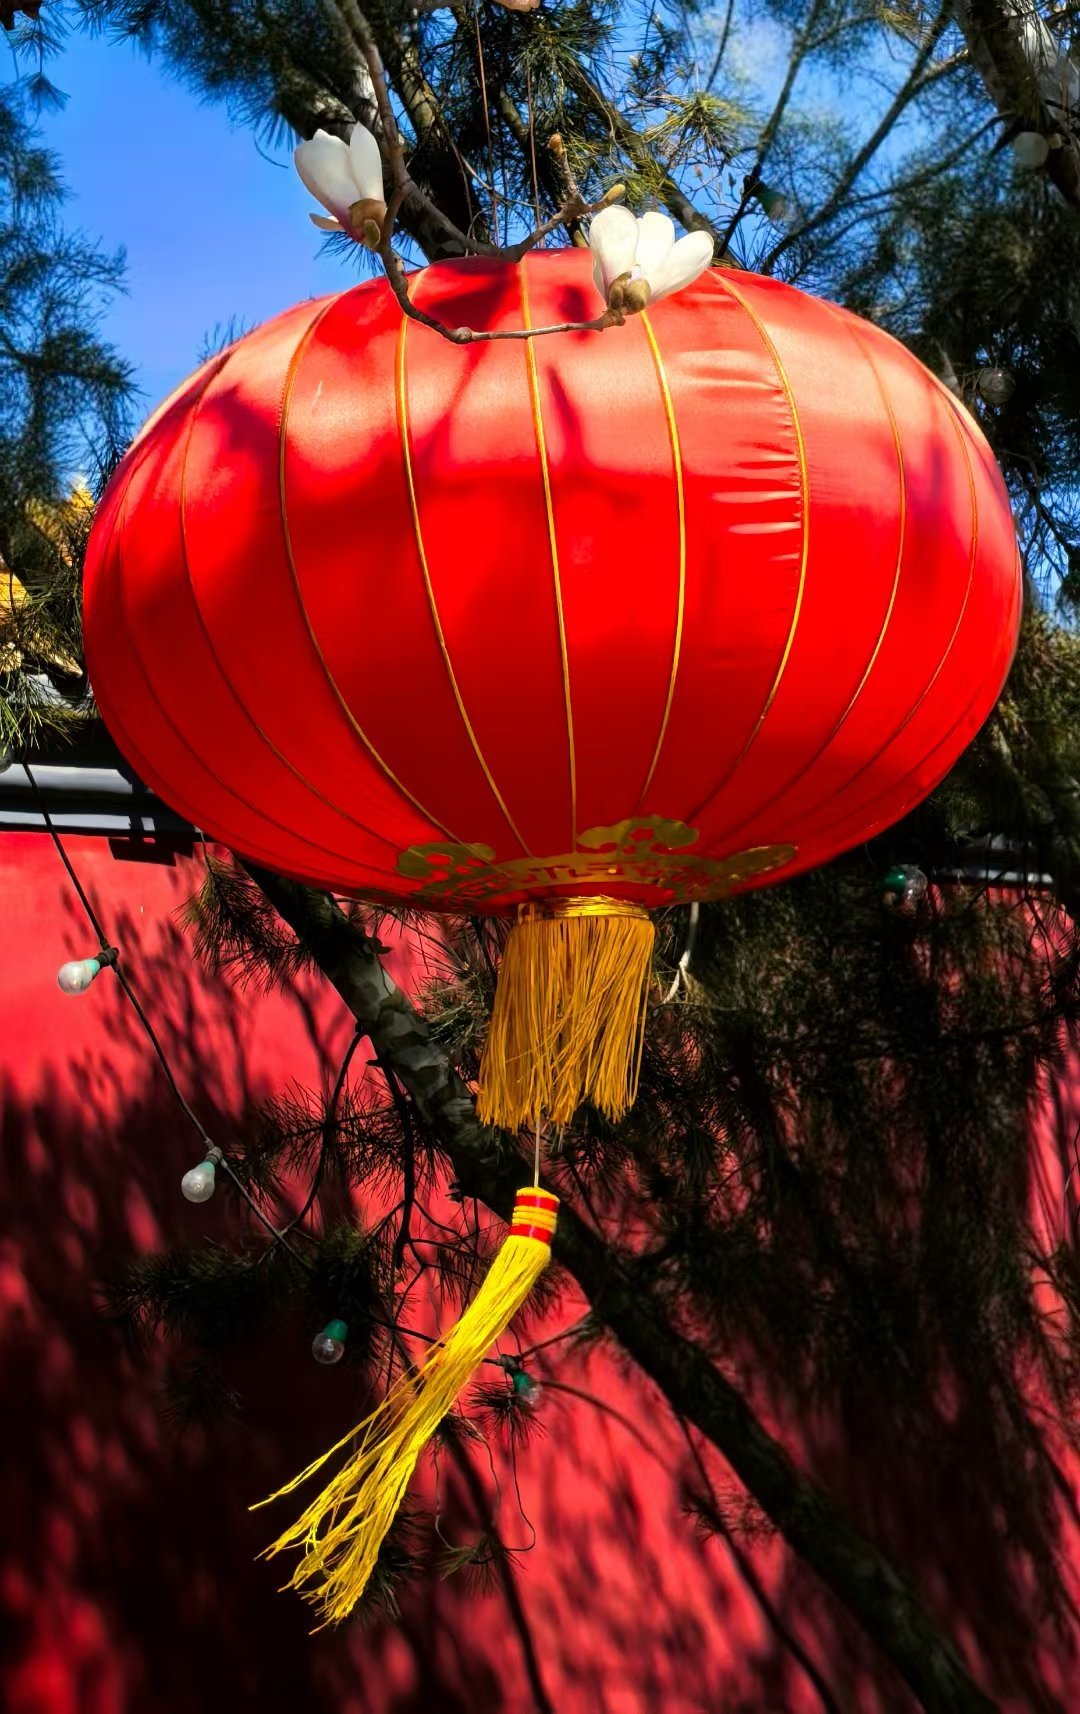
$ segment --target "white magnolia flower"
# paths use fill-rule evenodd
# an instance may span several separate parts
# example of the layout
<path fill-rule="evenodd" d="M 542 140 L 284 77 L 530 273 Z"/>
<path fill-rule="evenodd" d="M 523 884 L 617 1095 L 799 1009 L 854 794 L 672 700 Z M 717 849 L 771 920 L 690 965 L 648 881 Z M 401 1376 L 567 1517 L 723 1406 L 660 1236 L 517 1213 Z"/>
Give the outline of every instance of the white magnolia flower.
<path fill-rule="evenodd" d="M 676 241 L 674 222 L 661 212 L 648 212 L 638 220 L 623 204 L 613 204 L 601 210 L 592 220 L 588 237 L 593 256 L 593 276 L 597 288 L 609 308 L 623 314 L 634 313 L 690 284 L 708 267 L 713 257 L 713 239 L 707 232 L 695 231 Z"/>
<path fill-rule="evenodd" d="M 353 127 L 349 143 L 320 129 L 313 138 L 300 144 L 293 153 L 297 171 L 306 188 L 329 212 L 329 216 L 310 214 L 313 224 L 325 231 L 343 230 L 355 237 L 363 236 L 365 222 L 380 224 L 386 213 L 381 158 L 377 140 L 362 124 Z"/>

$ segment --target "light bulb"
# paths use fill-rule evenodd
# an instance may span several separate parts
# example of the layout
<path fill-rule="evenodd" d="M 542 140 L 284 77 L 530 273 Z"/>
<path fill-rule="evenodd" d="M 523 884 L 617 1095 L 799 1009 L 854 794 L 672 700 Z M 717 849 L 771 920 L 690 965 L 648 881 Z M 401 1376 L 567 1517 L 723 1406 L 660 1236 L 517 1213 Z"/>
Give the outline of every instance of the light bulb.
<path fill-rule="evenodd" d="M 181 1181 L 181 1192 L 187 1200 L 193 1203 L 202 1203 L 207 1201 L 214 1195 L 216 1172 L 214 1161 L 207 1159 L 185 1173 Z"/>
<path fill-rule="evenodd" d="M 783 193 L 764 185 L 757 192 L 758 201 L 767 220 L 776 227 L 785 228 L 791 223 L 792 207 L 788 199 Z"/>
<path fill-rule="evenodd" d="M 1008 403 L 1014 392 L 1016 384 L 1014 375 L 1007 369 L 999 366 L 990 366 L 982 369 L 979 373 L 977 381 L 978 390 L 984 400 L 992 406 L 1002 406 Z"/>
<path fill-rule="evenodd" d="M 339 1319 L 332 1319 L 314 1338 L 311 1346 L 312 1354 L 316 1361 L 325 1366 L 333 1365 L 340 1361 L 344 1353 L 348 1329 L 347 1323 Z"/>
<path fill-rule="evenodd" d="M 890 869 L 884 878 L 883 887 L 886 902 L 913 910 L 926 895 L 929 885 L 928 877 L 917 865 L 900 864 Z"/>
<path fill-rule="evenodd" d="M 93 956 L 80 960 L 68 961 L 60 967 L 57 976 L 58 985 L 64 994 L 77 995 L 85 992 L 99 973 L 102 967 L 101 961 Z"/>
<path fill-rule="evenodd" d="M 1047 138 L 1037 131 L 1022 131 L 1013 139 L 1012 146 L 1015 159 L 1020 167 L 1029 170 L 1036 170 L 1044 165 L 1050 152 Z"/>
<path fill-rule="evenodd" d="M 925 897 L 928 890 L 928 877 L 918 867 L 910 866 L 905 881 L 901 896 L 902 902 L 906 905 L 916 905 Z"/>
<path fill-rule="evenodd" d="M 543 1400 L 543 1385 L 524 1370 L 519 1368 L 512 1371 L 512 1382 L 515 1395 L 518 1401 L 523 1407 L 532 1411 L 538 1410 Z"/>

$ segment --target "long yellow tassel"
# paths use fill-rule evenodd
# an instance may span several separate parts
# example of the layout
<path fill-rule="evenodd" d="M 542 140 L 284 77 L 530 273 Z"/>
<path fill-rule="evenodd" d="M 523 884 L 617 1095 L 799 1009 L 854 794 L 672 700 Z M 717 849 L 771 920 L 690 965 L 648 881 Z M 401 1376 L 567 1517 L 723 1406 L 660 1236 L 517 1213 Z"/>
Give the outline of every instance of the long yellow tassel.
<path fill-rule="evenodd" d="M 518 1194 L 509 1234 L 492 1263 L 478 1293 L 457 1324 L 431 1347 L 421 1367 L 401 1377 L 370 1416 L 260 1506 L 292 1492 L 356 1438 L 359 1444 L 338 1473 L 292 1525 L 261 1555 L 268 1558 L 293 1547 L 303 1552 L 288 1583 L 322 1611 L 324 1625 L 345 1619 L 362 1595 L 423 1448 L 449 1411 L 496 1338 L 504 1331 L 548 1263 L 557 1216 L 558 1198 L 536 1187 Z"/>
<path fill-rule="evenodd" d="M 481 1121 L 513 1130 L 537 1125 L 542 1116 L 558 1127 L 566 1124 L 586 1097 L 611 1119 L 621 1118 L 636 1099 L 647 996 L 655 929 L 645 908 L 606 898 L 554 900 L 543 907 L 523 906 L 507 941 L 479 1078 L 478 1111 Z"/>

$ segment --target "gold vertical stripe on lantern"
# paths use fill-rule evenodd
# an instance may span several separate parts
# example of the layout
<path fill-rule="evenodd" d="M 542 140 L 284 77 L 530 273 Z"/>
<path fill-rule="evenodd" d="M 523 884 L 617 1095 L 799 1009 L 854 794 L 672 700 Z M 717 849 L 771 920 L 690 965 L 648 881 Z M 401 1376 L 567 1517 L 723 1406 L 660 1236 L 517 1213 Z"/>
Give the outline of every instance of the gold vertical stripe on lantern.
<path fill-rule="evenodd" d="M 703 801 L 695 805 L 691 818 L 693 825 L 739 770 L 759 735 L 777 696 L 791 657 L 803 608 L 809 555 L 811 502 L 807 453 L 800 417 L 790 378 L 775 344 L 762 320 L 743 294 L 716 271 L 711 270 L 707 277 L 717 285 L 724 294 L 737 303 L 755 328 L 774 368 L 786 399 L 795 440 L 799 471 L 801 514 L 801 543 L 798 587 L 789 629 L 777 671 L 764 705 L 741 750 L 720 781 Z"/>
<path fill-rule="evenodd" d="M 306 633 L 324 679 L 348 725 L 367 753 L 393 787 L 408 801 L 423 818 L 453 841 L 457 840 L 454 832 L 435 816 L 403 782 L 380 753 L 354 715 L 328 665 L 321 641 L 309 613 L 297 568 L 289 521 L 287 487 L 287 462 L 289 447 L 289 417 L 293 391 L 302 360 L 320 325 L 340 299 L 334 297 L 322 307 L 305 329 L 291 357 L 286 375 L 278 428 L 277 489 L 282 538 L 289 574 Z"/>
<path fill-rule="evenodd" d="M 421 524 L 412 458 L 406 366 L 406 342 L 409 319 L 403 314 L 398 337 L 395 370 L 395 391 L 398 425 L 410 512 L 420 569 L 438 643 L 451 688 L 467 737 L 488 785 L 511 832 L 526 855 L 531 855 L 529 848 L 518 828 L 492 774 L 471 722 L 453 665 L 432 583 Z"/>
<path fill-rule="evenodd" d="M 678 522 L 678 595 L 670 677 L 658 738 L 637 806 L 640 811 L 653 778 L 668 730 L 681 657 L 686 595 L 687 546 L 686 541 L 686 511 L 681 448 L 675 411 L 662 354 L 647 312 L 642 311 L 641 319 L 649 344 L 659 382 L 672 453 L 673 471 L 675 479 Z"/>
<path fill-rule="evenodd" d="M 569 757 L 571 812 L 571 849 L 577 849 L 577 768 L 567 640 L 558 546 L 537 367 L 532 338 L 525 340 L 528 381 L 538 456 L 541 470 L 547 520 L 561 656 Z M 531 327 L 526 270 L 524 260 L 518 264 L 523 324 L 526 329 Z"/>

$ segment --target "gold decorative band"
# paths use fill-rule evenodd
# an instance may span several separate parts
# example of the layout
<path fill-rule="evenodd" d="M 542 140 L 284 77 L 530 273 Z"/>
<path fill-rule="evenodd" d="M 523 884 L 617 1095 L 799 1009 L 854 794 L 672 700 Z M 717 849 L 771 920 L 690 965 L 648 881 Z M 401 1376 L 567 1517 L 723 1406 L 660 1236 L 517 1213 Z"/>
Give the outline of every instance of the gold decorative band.
<path fill-rule="evenodd" d="M 437 908 L 483 906 L 491 901 L 509 900 L 522 891 L 533 896 L 540 914 L 555 915 L 554 897 L 563 917 L 574 915 L 569 899 L 558 900 L 555 889 L 589 886 L 603 888 L 615 882 L 621 886 L 646 887 L 659 896 L 657 904 L 724 897 L 762 875 L 789 864 L 797 852 L 789 843 L 756 847 L 722 857 L 696 856 L 691 849 L 699 839 L 697 830 L 671 818 L 635 815 L 615 824 L 590 828 L 579 834 L 577 848 L 560 854 L 495 860 L 494 848 L 478 843 L 460 844 L 447 840 L 418 844 L 399 854 L 397 873 L 419 884 L 410 893 L 417 903 L 430 899 Z M 590 914 L 640 915 L 639 908 L 600 893 L 584 901 Z"/>
<path fill-rule="evenodd" d="M 579 897 L 558 897 L 524 903 L 518 907 L 518 922 L 540 919 L 570 919 L 588 917 L 624 917 L 647 920 L 650 914 L 644 905 L 635 902 L 602 895 Z"/>

